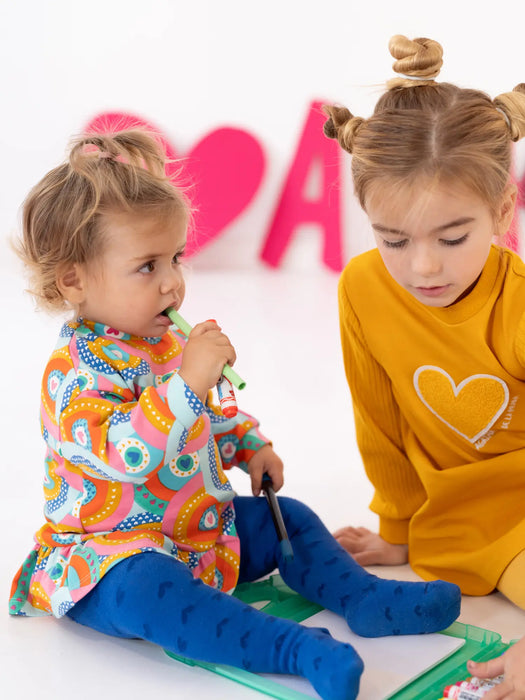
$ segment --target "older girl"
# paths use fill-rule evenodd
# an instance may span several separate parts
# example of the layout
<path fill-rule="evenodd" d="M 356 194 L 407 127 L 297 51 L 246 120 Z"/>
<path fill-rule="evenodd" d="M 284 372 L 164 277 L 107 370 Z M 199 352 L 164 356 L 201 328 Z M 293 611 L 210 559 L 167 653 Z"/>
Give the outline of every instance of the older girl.
<path fill-rule="evenodd" d="M 425 579 L 441 578 L 457 583 L 466 595 L 485 595 L 496 588 L 525 610 L 525 266 L 518 255 L 494 243 L 510 230 L 518 191 L 511 177 L 511 143 L 525 136 L 525 84 L 492 100 L 486 93 L 436 81 L 442 62 L 442 47 L 435 41 L 394 36 L 389 44 L 398 77 L 391 81 L 369 119 L 359 118 L 343 107 L 329 107 L 325 133 L 352 155 L 352 171 L 356 194 L 369 219 L 378 247 L 350 261 L 342 275 L 339 288 L 341 335 L 345 368 L 354 406 L 358 441 L 365 468 L 376 490 L 370 508 L 379 515 L 379 534 L 363 528 L 344 527 L 335 534 L 337 539 L 361 564 L 409 564 Z M 508 671 L 512 679 L 489 697 L 504 697 L 515 688 L 525 697 L 525 663 L 515 663 L 524 650 L 522 644 L 489 668 L 473 665 L 472 672 Z"/>

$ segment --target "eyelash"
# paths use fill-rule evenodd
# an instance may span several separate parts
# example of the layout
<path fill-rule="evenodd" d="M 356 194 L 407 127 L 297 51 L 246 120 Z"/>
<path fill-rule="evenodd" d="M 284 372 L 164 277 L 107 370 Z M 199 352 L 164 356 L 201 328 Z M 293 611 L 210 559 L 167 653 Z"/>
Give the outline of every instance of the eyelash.
<path fill-rule="evenodd" d="M 403 248 L 407 244 L 407 240 L 406 239 L 399 241 L 389 241 L 385 239 L 383 239 L 383 245 L 388 248 L 394 249 L 398 249 Z"/>
<path fill-rule="evenodd" d="M 389 241 L 383 238 L 383 243 L 385 247 L 393 249 L 399 249 L 404 248 L 407 243 L 408 243 L 408 239 L 404 239 L 400 241 Z M 468 234 L 466 234 L 456 239 L 440 239 L 441 243 L 446 246 L 455 246 L 460 245 L 466 241 L 468 237 Z"/>
<path fill-rule="evenodd" d="M 459 245 L 466 241 L 467 237 L 468 239 L 468 234 L 465 234 L 459 238 L 450 240 L 444 239 L 443 238 L 441 242 L 445 245 L 450 246 L 454 246 Z"/>

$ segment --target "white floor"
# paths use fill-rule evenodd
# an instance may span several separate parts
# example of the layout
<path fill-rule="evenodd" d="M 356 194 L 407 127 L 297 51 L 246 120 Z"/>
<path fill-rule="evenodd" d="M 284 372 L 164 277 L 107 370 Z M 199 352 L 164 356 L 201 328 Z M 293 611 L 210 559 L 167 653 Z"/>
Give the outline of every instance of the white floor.
<path fill-rule="evenodd" d="M 329 272 L 276 271 L 260 267 L 247 272 L 222 270 L 219 274 L 196 268 L 189 276 L 187 300 L 182 310 L 190 323 L 216 317 L 237 347 L 237 371 L 247 380 L 247 387 L 238 397 L 244 407 L 258 416 L 267 435 L 271 436 L 287 467 L 284 493 L 303 500 L 316 510 L 331 529 L 350 523 L 376 527 L 376 517 L 367 510 L 371 494 L 355 445 L 352 414 L 340 357 L 336 297 L 337 276 Z M 6 611 L 11 578 L 32 545 L 32 534 L 41 524 L 42 503 L 41 490 L 43 448 L 38 425 L 39 380 L 47 357 L 55 342 L 60 321 L 35 312 L 23 289 L 23 282 L 8 253 L 2 253 L 0 289 L 2 320 L 2 435 L 4 487 L 1 529 L 4 534 L 4 554 L 1 572 L 5 605 L 1 628 L 0 677 L 3 697 L 26 699 L 35 696 L 45 700 L 125 698 L 136 700 L 149 694 L 154 697 L 241 699 L 264 696 L 203 670 L 175 663 L 150 644 L 108 638 L 64 620 L 10 618 Z M 483 598 L 464 598 L 460 621 L 496 631 L 507 641 L 525 634 L 525 614 L 496 594 Z M 387 577 L 418 579 L 406 566 L 373 571 Z M 243 474 L 236 474 L 232 480 L 239 493 L 249 493 L 249 484 Z"/>

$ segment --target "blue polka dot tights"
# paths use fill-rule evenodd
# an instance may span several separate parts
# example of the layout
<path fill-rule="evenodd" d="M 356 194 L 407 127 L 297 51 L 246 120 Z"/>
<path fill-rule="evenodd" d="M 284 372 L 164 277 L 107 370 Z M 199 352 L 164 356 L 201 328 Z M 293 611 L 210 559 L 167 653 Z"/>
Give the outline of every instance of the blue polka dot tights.
<path fill-rule="evenodd" d="M 89 594 L 69 611 L 68 616 L 78 622 L 110 635 L 149 640 L 175 653 L 197 660 L 227 664 L 256 672 L 294 674 L 306 677 L 324 700 L 351 700 L 357 696 L 363 663 L 351 645 L 334 640 L 325 629 L 304 627 L 293 621 L 277 618 L 256 609 L 195 579 L 185 565 L 167 555 L 149 552 L 132 556 L 112 568 Z M 422 583 L 380 579 L 360 567 L 334 539 L 316 515 L 305 504 L 282 496 L 279 501 L 294 553 L 293 561 L 283 559 L 267 504 L 264 498 L 238 497 L 234 500 L 237 529 L 241 544 L 241 561 L 239 583 L 256 580 L 278 568 L 286 584 L 306 598 L 344 616 L 350 628 L 359 635 L 371 637 L 388 635 L 429 633 L 443 629 L 453 622 L 459 614 L 460 592 L 457 586 L 441 581 Z"/>

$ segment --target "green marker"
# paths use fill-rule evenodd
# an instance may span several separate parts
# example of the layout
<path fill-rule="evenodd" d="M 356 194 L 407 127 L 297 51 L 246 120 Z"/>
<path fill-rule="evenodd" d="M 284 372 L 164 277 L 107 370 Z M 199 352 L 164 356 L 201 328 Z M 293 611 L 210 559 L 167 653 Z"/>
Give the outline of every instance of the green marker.
<path fill-rule="evenodd" d="M 188 322 L 172 307 L 166 309 L 166 313 L 174 325 L 175 325 L 181 330 L 184 335 L 189 336 L 192 328 Z M 223 374 L 236 388 L 241 389 L 245 388 L 246 383 L 233 369 L 230 365 L 226 364 L 223 369 Z"/>

